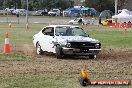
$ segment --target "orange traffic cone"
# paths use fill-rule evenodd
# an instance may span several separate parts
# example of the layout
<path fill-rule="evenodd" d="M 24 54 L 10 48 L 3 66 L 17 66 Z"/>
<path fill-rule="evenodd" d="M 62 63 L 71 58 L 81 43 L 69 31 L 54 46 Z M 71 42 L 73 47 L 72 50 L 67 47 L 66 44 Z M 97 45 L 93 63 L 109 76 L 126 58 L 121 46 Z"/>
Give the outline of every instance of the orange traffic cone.
<path fill-rule="evenodd" d="M 10 47 L 9 43 L 8 32 L 6 32 L 5 45 L 4 46 L 3 53 L 6 54 L 10 53 Z"/>
<path fill-rule="evenodd" d="M 13 27 L 12 26 L 11 22 L 10 24 L 9 22 L 9 28 Z"/>
<path fill-rule="evenodd" d="M 26 25 L 25 31 L 28 31 L 29 29 L 28 22 Z"/>

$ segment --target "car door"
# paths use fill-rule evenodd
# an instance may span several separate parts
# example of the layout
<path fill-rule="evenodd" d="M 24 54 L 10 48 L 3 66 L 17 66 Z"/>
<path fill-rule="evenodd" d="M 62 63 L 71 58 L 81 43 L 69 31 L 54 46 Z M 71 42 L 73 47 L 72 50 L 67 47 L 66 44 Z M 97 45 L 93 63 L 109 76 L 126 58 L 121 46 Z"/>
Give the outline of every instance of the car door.
<path fill-rule="evenodd" d="M 47 27 L 43 29 L 42 32 L 44 36 L 40 39 L 44 40 L 41 42 L 42 46 L 41 46 L 43 50 L 49 52 L 53 52 L 54 54 L 55 51 L 53 42 L 54 40 L 54 27 Z"/>

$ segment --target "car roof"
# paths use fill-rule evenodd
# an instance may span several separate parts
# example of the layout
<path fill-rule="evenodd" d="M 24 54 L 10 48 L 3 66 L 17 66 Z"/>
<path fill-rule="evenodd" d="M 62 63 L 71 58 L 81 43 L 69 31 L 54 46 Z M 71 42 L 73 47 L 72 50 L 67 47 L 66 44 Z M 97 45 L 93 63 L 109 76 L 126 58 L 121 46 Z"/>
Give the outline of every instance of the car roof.
<path fill-rule="evenodd" d="M 50 25 L 45 27 L 78 27 L 80 26 L 76 26 L 68 25 Z"/>

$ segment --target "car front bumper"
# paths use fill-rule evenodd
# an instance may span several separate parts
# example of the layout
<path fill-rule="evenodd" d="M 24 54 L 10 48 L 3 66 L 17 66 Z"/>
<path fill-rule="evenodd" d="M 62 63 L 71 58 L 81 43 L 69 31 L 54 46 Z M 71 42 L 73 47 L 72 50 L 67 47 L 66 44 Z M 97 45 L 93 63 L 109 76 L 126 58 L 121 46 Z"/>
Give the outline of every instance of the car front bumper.
<path fill-rule="evenodd" d="M 67 48 L 63 47 L 62 50 L 64 54 L 69 55 L 76 55 L 83 56 L 92 55 L 96 55 L 102 50 L 100 49 L 81 49 L 71 48 Z"/>

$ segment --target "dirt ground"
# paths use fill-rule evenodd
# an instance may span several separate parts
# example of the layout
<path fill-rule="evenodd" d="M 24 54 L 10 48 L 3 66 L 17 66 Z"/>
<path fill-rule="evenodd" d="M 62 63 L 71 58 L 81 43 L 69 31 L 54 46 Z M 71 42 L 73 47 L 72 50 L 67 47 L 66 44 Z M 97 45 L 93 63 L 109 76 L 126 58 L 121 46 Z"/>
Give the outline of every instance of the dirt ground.
<path fill-rule="evenodd" d="M 21 48 L 17 48 L 20 46 L 14 46 L 14 52 L 18 52 L 28 57 L 32 58 L 31 60 L 27 61 L 8 61 L 0 60 L 0 75 L 7 75 L 26 74 L 64 74 L 72 74 L 70 73 L 76 74 L 80 74 L 80 68 L 85 66 L 86 67 L 89 69 L 91 75 L 92 74 L 110 74 L 123 75 L 127 77 L 124 77 L 132 80 L 132 50 L 123 50 L 115 49 L 117 50 L 109 49 L 103 49 L 101 53 L 97 55 L 97 58 L 92 60 L 85 57 L 66 57 L 63 59 L 56 59 L 55 55 L 51 54 L 45 54 L 41 56 L 36 54 L 35 50 L 33 46 L 28 45 L 24 44 L 26 45 L 22 45 Z M 96 78 L 98 78 L 97 76 Z"/>

